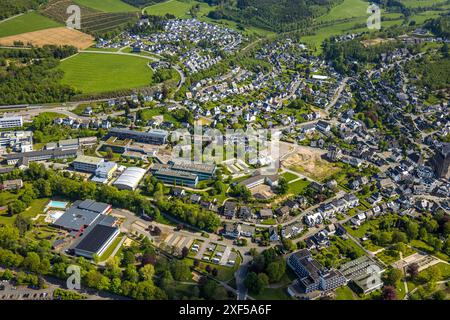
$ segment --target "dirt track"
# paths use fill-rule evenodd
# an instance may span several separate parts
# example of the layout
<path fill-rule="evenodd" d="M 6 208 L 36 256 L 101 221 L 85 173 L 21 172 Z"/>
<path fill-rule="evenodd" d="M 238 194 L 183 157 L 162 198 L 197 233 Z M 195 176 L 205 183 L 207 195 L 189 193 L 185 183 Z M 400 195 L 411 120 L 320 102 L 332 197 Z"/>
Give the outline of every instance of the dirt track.
<path fill-rule="evenodd" d="M 6 46 L 13 46 L 15 41 L 22 41 L 26 46 L 29 42 L 35 46 L 42 46 L 47 44 L 54 45 L 71 45 L 81 50 L 90 47 L 94 42 L 94 38 L 91 36 L 80 31 L 63 27 L 56 27 L 58 28 L 53 28 L 26 33 L 0 38 L 0 44 Z"/>

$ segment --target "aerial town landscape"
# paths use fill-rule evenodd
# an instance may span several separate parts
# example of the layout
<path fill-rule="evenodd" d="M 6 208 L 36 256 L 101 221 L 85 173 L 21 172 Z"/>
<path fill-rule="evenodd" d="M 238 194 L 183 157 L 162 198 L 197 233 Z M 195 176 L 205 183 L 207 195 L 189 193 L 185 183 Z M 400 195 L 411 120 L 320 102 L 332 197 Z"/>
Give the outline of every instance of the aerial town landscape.
<path fill-rule="evenodd" d="M 0 0 L 0 300 L 225 300 L 229 301 L 304 300 L 450 300 L 450 0 L 277 0 Z"/>

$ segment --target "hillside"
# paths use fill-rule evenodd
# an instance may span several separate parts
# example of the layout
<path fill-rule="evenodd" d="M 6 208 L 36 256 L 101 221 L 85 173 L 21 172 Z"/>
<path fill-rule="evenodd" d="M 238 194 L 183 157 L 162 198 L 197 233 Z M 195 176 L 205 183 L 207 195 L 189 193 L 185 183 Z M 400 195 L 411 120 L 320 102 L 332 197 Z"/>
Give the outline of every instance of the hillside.
<path fill-rule="evenodd" d="M 45 4 L 48 0 L 0 0 L 0 20 L 19 14 L 27 12 L 28 10 L 37 9 L 40 5 Z"/>
<path fill-rule="evenodd" d="M 214 19 L 227 19 L 235 21 L 243 25 L 249 25 L 266 29 L 277 32 L 291 31 L 308 25 L 311 20 L 327 13 L 333 7 L 342 2 L 342 0 L 238 0 L 237 2 L 231 1 L 224 1 L 225 4 L 221 6 L 216 10 L 211 12 L 209 16 Z M 211 0 L 204 0 L 204 2 L 213 3 L 218 2 Z"/>

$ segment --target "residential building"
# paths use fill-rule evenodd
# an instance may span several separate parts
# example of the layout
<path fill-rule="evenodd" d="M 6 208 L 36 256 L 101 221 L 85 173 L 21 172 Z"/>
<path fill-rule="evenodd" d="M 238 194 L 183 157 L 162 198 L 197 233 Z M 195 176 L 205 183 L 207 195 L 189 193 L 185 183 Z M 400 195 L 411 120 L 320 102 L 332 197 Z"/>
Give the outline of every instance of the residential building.
<path fill-rule="evenodd" d="M 15 180 L 7 180 L 0 183 L 0 190 L 17 190 L 22 188 L 23 187 L 23 183 L 22 179 L 17 179 Z"/>

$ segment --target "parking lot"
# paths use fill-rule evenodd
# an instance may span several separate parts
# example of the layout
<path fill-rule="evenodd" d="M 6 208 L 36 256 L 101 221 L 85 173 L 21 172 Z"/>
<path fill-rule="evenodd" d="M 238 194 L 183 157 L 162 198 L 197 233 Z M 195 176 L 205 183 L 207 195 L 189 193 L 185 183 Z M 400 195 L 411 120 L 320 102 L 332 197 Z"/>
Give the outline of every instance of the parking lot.
<path fill-rule="evenodd" d="M 48 289 L 37 290 L 29 288 L 25 286 L 20 286 L 16 287 L 7 281 L 3 280 L 0 284 L 0 300 L 53 300 L 53 289 L 48 288 Z"/>
<path fill-rule="evenodd" d="M 235 253 L 230 260 L 230 255 L 232 254 L 230 246 L 227 246 L 208 241 L 202 241 L 196 240 L 190 248 L 190 252 L 195 255 L 196 259 L 226 266 L 231 266 L 235 264 Z"/>

